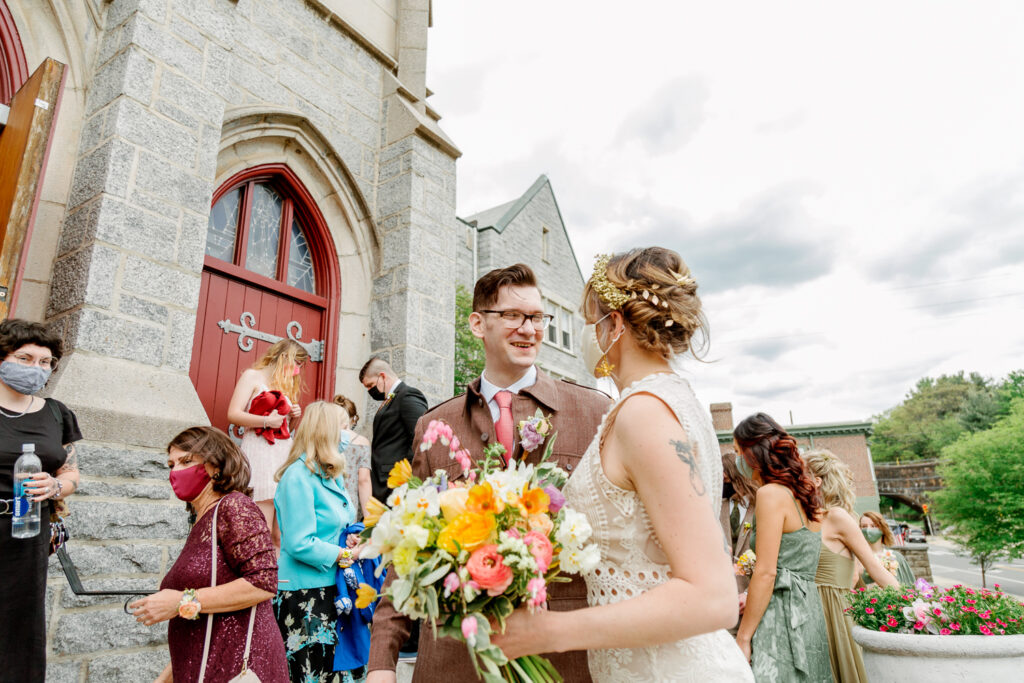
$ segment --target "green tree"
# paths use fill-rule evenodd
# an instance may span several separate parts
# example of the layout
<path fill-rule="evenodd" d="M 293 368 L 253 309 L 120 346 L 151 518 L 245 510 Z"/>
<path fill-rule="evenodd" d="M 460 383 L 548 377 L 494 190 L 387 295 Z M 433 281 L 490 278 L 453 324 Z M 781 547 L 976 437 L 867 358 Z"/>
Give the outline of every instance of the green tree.
<path fill-rule="evenodd" d="M 455 327 L 454 394 L 458 395 L 464 393 L 468 384 L 481 374 L 484 368 L 485 358 L 482 341 L 473 335 L 469 326 L 469 317 L 472 311 L 472 296 L 462 284 L 456 286 L 455 310 L 456 314 Z"/>
<path fill-rule="evenodd" d="M 969 552 L 976 563 L 981 566 L 983 587 L 985 583 L 985 571 L 999 558 L 1018 558 L 1024 555 L 1024 427 L 1024 398 L 1013 399 L 1009 414 L 989 429 L 968 435 L 943 449 L 939 474 L 943 478 L 944 488 L 932 494 L 937 517 L 952 527 L 951 537 Z"/>
<path fill-rule="evenodd" d="M 873 459 L 880 462 L 891 461 L 898 459 L 923 459 L 936 458 L 943 447 L 957 439 L 966 430 L 959 420 L 963 405 L 972 391 L 983 391 L 991 388 L 991 381 L 975 372 L 966 378 L 963 371 L 953 375 L 943 375 L 936 379 L 928 377 L 922 378 L 901 404 L 877 416 L 871 443 Z"/>

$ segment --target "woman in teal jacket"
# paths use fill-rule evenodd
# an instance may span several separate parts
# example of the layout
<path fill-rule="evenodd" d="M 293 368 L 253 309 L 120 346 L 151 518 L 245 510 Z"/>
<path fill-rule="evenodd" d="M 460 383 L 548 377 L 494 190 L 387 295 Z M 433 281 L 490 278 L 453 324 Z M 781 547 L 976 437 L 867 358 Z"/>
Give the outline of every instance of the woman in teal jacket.
<path fill-rule="evenodd" d="M 337 613 L 334 603 L 337 597 L 336 574 L 339 562 L 347 561 L 354 549 L 337 545 L 341 531 L 355 520 L 355 507 L 345 488 L 345 452 L 350 437 L 342 432 L 349 420 L 347 413 L 337 405 L 319 401 L 308 405 L 296 434 L 289 458 L 276 475 L 278 482 L 274 500 L 281 536 L 278 592 L 274 600 L 275 612 L 285 643 L 291 680 L 304 683 L 348 683 L 353 680 L 353 672 L 333 670 Z M 358 539 L 350 535 L 348 544 L 353 547 Z"/>

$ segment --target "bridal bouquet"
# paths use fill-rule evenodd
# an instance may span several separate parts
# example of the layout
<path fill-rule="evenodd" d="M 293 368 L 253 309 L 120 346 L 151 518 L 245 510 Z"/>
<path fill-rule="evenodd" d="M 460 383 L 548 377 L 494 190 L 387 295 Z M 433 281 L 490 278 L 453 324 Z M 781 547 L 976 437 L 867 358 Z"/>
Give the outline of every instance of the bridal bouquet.
<path fill-rule="evenodd" d="M 384 591 L 398 611 L 414 619 L 428 619 L 436 635 L 452 637 L 465 641 L 477 672 L 486 682 L 557 682 L 563 679 L 545 657 L 529 656 L 510 661 L 490 640 L 492 619 L 501 628 L 517 606 L 544 609 L 549 584 L 568 581 L 561 573 L 582 573 L 598 565 L 599 549 L 588 541 L 593 530 L 583 514 L 567 508 L 560 490 L 569 475 L 548 460 L 554 441 L 552 437 L 538 466 L 512 461 L 503 467 L 503 446 L 496 444 L 486 447 L 483 462 L 475 466 L 448 424 L 436 420 L 429 423 L 420 448 L 425 451 L 440 441 L 460 466 L 465 479 L 452 483 L 442 469 L 424 481 L 412 476 L 408 460 L 394 466 L 387 485 L 395 489 L 385 504 L 372 500 L 366 521 L 368 541 L 360 558 L 383 557 L 378 572 L 390 564 L 397 577 Z M 361 586 L 363 600 L 375 597 L 369 586 Z"/>

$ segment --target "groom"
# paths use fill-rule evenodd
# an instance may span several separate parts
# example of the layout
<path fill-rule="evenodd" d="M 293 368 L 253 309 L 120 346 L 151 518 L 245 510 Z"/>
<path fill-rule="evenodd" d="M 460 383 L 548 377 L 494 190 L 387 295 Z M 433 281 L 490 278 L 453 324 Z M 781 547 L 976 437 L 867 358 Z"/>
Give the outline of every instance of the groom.
<path fill-rule="evenodd" d="M 589 445 L 611 400 L 602 392 L 549 377 L 534 365 L 549 317 L 544 313 L 543 302 L 534 274 L 528 266 L 520 264 L 487 272 L 475 285 L 470 325 L 472 333 L 483 341 L 486 359 L 483 374 L 468 385 L 466 393 L 430 409 L 417 423 L 414 447 L 413 474 L 424 479 L 438 469 L 445 469 L 452 480 L 462 475 L 457 463 L 449 458 L 448 449 L 439 442 L 426 452 L 417 450 L 428 423 L 436 418 L 448 422 L 475 460 L 481 459 L 485 444 L 500 442 L 514 458 L 536 463 L 545 451 L 546 442 L 527 452 L 520 442 L 517 423 L 534 415 L 538 408 L 549 417 L 557 437 L 552 459 L 572 477 L 584 452 Z M 478 681 L 465 644 L 451 639 L 434 639 L 430 627 L 420 629 L 419 651 L 413 682 L 474 683 Z M 387 599 L 380 600 L 373 621 L 367 683 L 393 683 L 398 649 L 409 635 L 412 621 L 395 610 Z M 570 583 L 552 584 L 548 605 L 552 610 L 570 610 L 586 607 L 586 586 L 582 578 L 575 575 Z M 585 651 L 547 655 L 567 683 L 591 681 Z M 388 583 L 395 577 L 389 572 Z"/>

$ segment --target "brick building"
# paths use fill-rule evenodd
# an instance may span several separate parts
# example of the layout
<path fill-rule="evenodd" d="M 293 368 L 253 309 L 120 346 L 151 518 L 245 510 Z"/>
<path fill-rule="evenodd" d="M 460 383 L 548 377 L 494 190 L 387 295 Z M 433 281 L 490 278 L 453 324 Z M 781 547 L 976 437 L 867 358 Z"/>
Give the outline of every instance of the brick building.
<path fill-rule="evenodd" d="M 595 386 L 595 380 L 585 368 L 579 354 L 579 333 L 584 323 L 579 308 L 585 283 L 550 182 L 545 175 L 541 175 L 521 196 L 508 202 L 462 219 L 463 236 L 457 249 L 457 270 L 460 283 L 471 291 L 476 278 L 492 269 L 520 262 L 527 264 L 536 272 L 543 295 L 546 310 L 555 317 L 546 332 L 537 363 L 550 375 L 590 386 Z"/>
<path fill-rule="evenodd" d="M 872 422 L 841 422 L 835 423 L 785 426 L 786 431 L 796 439 L 802 452 L 815 448 L 823 448 L 831 451 L 846 463 L 852 470 L 855 482 L 856 510 L 862 512 L 869 510 L 879 511 L 879 498 L 874 469 L 867 440 L 871 433 Z M 716 430 L 722 453 L 734 451 L 732 432 L 734 426 L 731 403 L 713 403 L 711 407 L 713 425 Z"/>
<path fill-rule="evenodd" d="M 0 0 L 0 87 L 14 121 L 25 99 L 9 99 L 47 57 L 66 66 L 50 100 L 36 99 L 54 116 L 37 188 L 31 186 L 29 230 L 4 237 L 3 252 L 20 264 L 8 300 L 12 315 L 49 322 L 62 333 L 69 351 L 47 389 L 77 412 L 86 438 L 79 450 L 84 485 L 71 502 L 71 553 L 88 586 L 154 587 L 174 558 L 188 529 L 183 506 L 170 495 L 163 447 L 180 428 L 209 421 L 227 428 L 224 407 L 239 370 L 253 363 L 272 340 L 289 336 L 308 346 L 314 359 L 305 370 L 308 400 L 343 392 L 363 402 L 357 371 L 370 353 L 381 353 L 434 403 L 449 396 L 453 371 L 454 282 L 459 224 L 455 216 L 455 161 L 460 153 L 438 125 L 439 116 L 427 102 L 426 59 L 431 0 Z M 55 569 L 49 590 L 49 681 L 151 681 L 166 662 L 165 626 L 147 629 L 122 613 L 120 602 L 74 598 Z"/>

